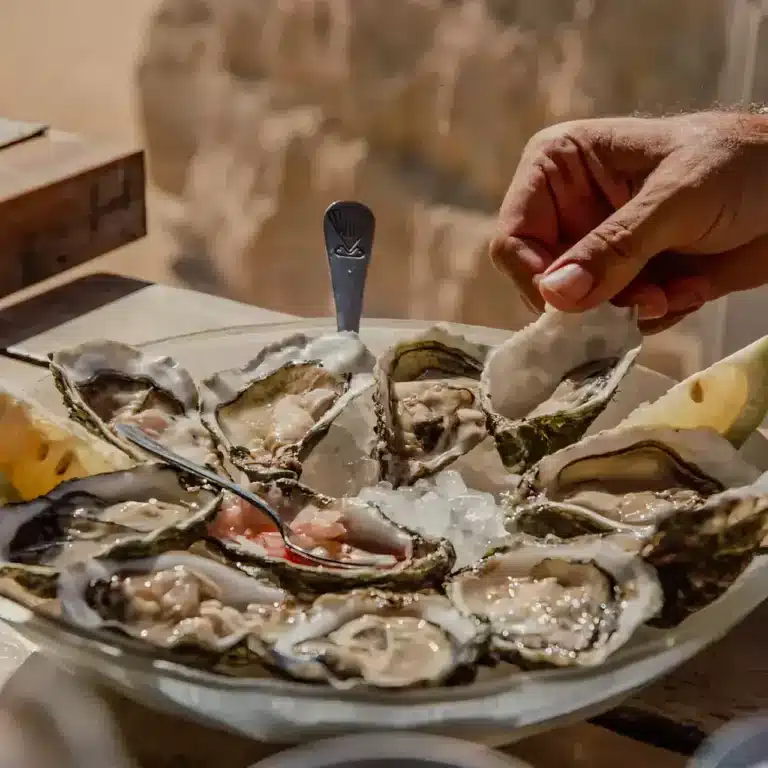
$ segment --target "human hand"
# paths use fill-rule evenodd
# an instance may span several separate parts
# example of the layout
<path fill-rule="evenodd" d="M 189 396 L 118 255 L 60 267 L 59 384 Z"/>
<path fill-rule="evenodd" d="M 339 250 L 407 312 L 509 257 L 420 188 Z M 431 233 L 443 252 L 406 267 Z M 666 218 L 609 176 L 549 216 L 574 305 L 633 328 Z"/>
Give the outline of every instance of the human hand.
<path fill-rule="evenodd" d="M 622 306 L 638 306 L 641 330 L 651 334 L 669 327 L 705 303 L 731 292 L 757 287 L 768 281 L 768 116 L 712 112 L 666 118 L 606 118 L 568 122 L 540 131 L 527 145 L 500 211 L 500 233 L 490 247 L 494 264 L 513 279 L 528 303 L 541 312 L 545 302 L 563 311 L 580 312 L 606 301 Z"/>

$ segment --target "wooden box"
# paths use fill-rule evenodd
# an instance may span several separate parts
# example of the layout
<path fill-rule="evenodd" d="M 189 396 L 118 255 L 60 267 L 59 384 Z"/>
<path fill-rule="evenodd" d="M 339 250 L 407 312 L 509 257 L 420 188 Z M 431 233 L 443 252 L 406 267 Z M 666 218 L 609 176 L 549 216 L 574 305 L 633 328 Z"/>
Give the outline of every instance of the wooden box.
<path fill-rule="evenodd" d="M 133 148 L 115 147 L 51 129 L 44 125 L 17 122 L 0 118 L 0 298 L 142 237 L 146 234 L 145 175 L 143 152 Z"/>

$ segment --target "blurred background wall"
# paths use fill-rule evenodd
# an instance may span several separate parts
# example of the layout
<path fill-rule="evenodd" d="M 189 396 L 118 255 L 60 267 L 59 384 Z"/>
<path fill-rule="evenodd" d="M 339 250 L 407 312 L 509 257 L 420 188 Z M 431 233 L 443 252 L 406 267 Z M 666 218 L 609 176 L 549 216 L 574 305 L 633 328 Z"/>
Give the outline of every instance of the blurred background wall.
<path fill-rule="evenodd" d="M 233 0 L 3 0 L 0 4 L 0 114 L 40 119 L 80 132 L 145 141 L 152 179 L 151 238 L 104 260 L 124 273 L 189 285 L 275 309 L 305 315 L 328 314 L 330 300 L 321 228 L 322 211 L 335 198 L 359 198 L 373 207 L 379 221 L 366 305 L 369 316 L 430 318 L 516 328 L 530 319 L 511 286 L 497 275 L 487 260 L 487 243 L 498 207 L 527 137 L 546 124 L 579 117 L 635 112 L 654 113 L 704 108 L 716 102 L 755 98 L 768 88 L 759 3 L 749 0 Z M 733 314 L 734 306 L 710 308 L 650 343 L 645 362 L 678 377 L 704 364 L 729 346 L 768 330 L 743 321 L 765 296 L 745 296 L 740 305 L 749 311 Z"/>

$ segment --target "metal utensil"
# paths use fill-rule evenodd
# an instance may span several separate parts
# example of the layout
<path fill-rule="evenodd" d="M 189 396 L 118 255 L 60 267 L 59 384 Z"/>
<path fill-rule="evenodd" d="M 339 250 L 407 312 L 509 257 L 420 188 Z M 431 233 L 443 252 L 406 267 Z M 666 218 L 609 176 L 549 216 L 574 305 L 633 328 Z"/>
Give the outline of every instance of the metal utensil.
<path fill-rule="evenodd" d="M 353 562 L 340 561 L 317 554 L 291 541 L 291 531 L 285 524 L 278 513 L 262 499 L 234 482 L 222 477 L 166 448 L 133 425 L 118 424 L 115 429 L 124 437 L 165 462 L 209 482 L 213 486 L 229 491 L 265 513 L 276 526 L 287 548 L 293 552 L 320 565 L 338 568 L 382 567 L 382 563 L 378 561 L 358 559 Z"/>
<path fill-rule="evenodd" d="M 375 229 L 375 218 L 371 210 L 361 202 L 339 201 L 329 206 L 324 215 L 324 233 L 337 317 L 337 327 L 339 331 L 359 332 L 368 266 L 370 261 Z"/>
<path fill-rule="evenodd" d="M 17 346 L 9 346 L 0 349 L 0 357 L 5 357 L 39 367 L 48 369 L 50 366 L 50 360 L 47 355 L 43 355 L 29 351 Z"/>

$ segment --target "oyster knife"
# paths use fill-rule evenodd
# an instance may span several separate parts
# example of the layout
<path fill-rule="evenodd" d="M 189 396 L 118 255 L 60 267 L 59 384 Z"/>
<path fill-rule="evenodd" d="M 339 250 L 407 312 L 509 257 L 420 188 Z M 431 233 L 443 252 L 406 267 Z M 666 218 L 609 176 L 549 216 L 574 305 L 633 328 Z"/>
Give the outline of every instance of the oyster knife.
<path fill-rule="evenodd" d="M 329 206 L 324 215 L 324 234 L 336 311 L 338 331 L 359 332 L 368 266 L 370 261 L 375 229 L 375 218 L 371 210 L 361 202 L 339 201 Z"/>

